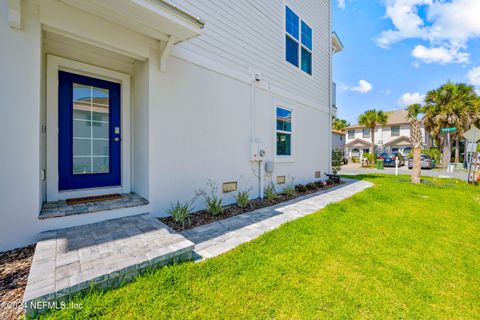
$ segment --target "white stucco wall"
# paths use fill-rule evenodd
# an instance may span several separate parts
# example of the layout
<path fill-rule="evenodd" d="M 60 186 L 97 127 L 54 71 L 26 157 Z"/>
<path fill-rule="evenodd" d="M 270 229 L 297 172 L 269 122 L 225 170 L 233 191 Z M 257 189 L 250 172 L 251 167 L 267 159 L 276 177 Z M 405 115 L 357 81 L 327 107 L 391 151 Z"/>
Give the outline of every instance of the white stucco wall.
<path fill-rule="evenodd" d="M 186 201 L 194 197 L 194 190 L 204 187 L 208 179 L 215 181 L 221 191 L 221 182 L 238 181 L 240 187 L 252 186 L 251 197 L 258 197 L 259 182 L 252 169 L 258 170 L 258 165 L 249 160 L 251 134 L 250 95 L 250 84 L 236 80 L 173 57 L 169 61 L 169 66 L 167 74 L 156 72 L 156 66 L 152 64 L 150 71 L 151 103 L 149 112 L 150 158 L 150 180 L 152 211 L 158 215 L 164 215 L 171 203 L 178 200 Z M 275 161 L 275 100 L 293 109 L 294 125 L 294 162 L 276 162 L 272 180 L 278 175 L 294 176 L 297 183 L 314 181 L 314 171 L 326 171 L 328 150 L 328 114 L 275 95 L 262 89 L 256 89 L 255 118 L 256 140 L 262 143 L 267 153 L 266 160 Z M 225 203 L 231 203 L 234 199 L 232 194 L 223 195 Z M 202 208 L 203 204 L 200 199 L 197 203 L 197 209 Z M 326 137 L 318 140 L 317 136 Z M 267 177 L 266 184 L 271 181 Z"/>
<path fill-rule="evenodd" d="M 28 5 L 24 6 L 24 13 L 23 30 L 17 30 L 9 27 L 7 1 L 0 1 L 0 118 L 2 122 L 0 129 L 0 236 L 0 251 L 10 246 L 26 232 L 31 232 L 27 229 L 36 223 L 41 202 L 40 185 L 40 111 L 41 95 L 40 91 L 41 75 L 41 34 L 38 20 L 29 18 L 35 15 L 34 9 Z"/>
<path fill-rule="evenodd" d="M 132 189 L 138 194 L 145 198 L 150 198 L 149 189 L 149 112 L 149 62 L 142 62 L 138 61 L 135 63 L 133 87 L 132 122 Z"/>

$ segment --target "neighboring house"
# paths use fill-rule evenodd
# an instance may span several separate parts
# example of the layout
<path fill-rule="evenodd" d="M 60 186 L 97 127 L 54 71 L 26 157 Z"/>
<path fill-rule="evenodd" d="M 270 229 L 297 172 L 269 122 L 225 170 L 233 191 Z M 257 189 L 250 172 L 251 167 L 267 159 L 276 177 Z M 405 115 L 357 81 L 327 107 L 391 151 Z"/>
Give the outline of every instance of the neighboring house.
<path fill-rule="evenodd" d="M 375 129 L 375 153 L 383 152 L 392 153 L 398 152 L 404 155 L 410 153 L 412 146 L 410 140 L 410 123 L 407 118 L 407 110 L 399 110 L 395 111 L 387 112 L 388 120 L 386 126 L 377 126 Z M 368 153 L 371 145 L 371 129 L 358 125 L 353 125 L 345 128 L 346 138 L 346 152 L 349 158 L 354 157 L 360 157 L 363 153 Z M 430 134 L 426 134 L 424 126 L 422 125 L 422 132 L 424 139 L 424 147 L 430 147 L 431 143 Z"/>
<path fill-rule="evenodd" d="M 332 149 L 338 149 L 343 151 L 345 147 L 345 133 L 341 131 L 333 130 L 332 131 Z"/>
<path fill-rule="evenodd" d="M 127 1 L 91 0 L 0 0 L 0 68 L 2 75 L 0 90 L 0 147 L 2 151 L 0 189 L 0 251 L 33 243 L 39 232 L 89 223 L 145 212 L 164 217 L 172 202 L 192 200 L 195 189 L 204 188 L 210 178 L 221 190 L 224 182 L 238 182 L 238 190 L 250 189 L 252 198 L 258 197 L 266 186 L 280 176 L 295 177 L 296 184 L 314 181 L 317 172 L 327 172 L 330 168 L 332 101 L 331 60 L 334 53 L 341 50 L 341 44 L 331 29 L 331 0 L 216 1 L 212 0 L 143 0 Z M 133 193 L 143 198 L 142 205 L 129 208 L 109 208 L 93 213 L 72 206 L 64 217 L 47 218 L 64 199 L 114 193 Z M 233 193 L 221 194 L 225 204 L 234 202 Z M 265 162 L 274 163 L 273 173 L 264 173 Z M 201 209 L 205 204 L 197 199 L 195 209 Z"/>

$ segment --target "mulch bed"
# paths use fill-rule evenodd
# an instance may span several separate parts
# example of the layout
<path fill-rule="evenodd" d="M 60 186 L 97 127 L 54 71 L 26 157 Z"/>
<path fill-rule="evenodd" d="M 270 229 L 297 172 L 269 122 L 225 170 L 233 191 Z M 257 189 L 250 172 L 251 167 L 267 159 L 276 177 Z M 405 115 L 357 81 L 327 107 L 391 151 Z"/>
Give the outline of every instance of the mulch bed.
<path fill-rule="evenodd" d="M 274 200 L 259 199 L 259 198 L 251 200 L 246 208 L 242 208 L 235 204 L 225 206 L 222 214 L 214 216 L 203 210 L 195 212 L 191 214 L 188 221 L 183 226 L 181 222 L 176 222 L 171 216 L 159 219 L 164 223 L 176 231 L 179 232 L 194 228 L 203 225 L 226 219 L 234 216 L 281 203 L 303 196 L 321 191 L 327 190 L 339 185 L 338 183 L 330 183 L 327 185 L 322 187 L 318 187 L 314 189 L 309 189 L 302 192 L 297 190 L 295 196 L 288 196 L 284 194 L 277 194 L 277 198 Z M 344 182 L 340 182 L 342 185 Z"/>
<path fill-rule="evenodd" d="M 0 253 L 0 319 L 23 319 L 23 309 L 21 305 L 25 288 L 27 283 L 30 268 L 32 261 L 35 248 L 35 244 L 25 247 Z"/>

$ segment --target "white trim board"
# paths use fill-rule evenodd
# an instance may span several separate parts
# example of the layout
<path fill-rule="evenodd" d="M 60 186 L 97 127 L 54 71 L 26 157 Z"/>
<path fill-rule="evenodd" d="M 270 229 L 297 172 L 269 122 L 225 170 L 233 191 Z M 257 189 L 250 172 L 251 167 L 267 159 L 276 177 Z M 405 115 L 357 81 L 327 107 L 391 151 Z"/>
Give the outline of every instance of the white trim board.
<path fill-rule="evenodd" d="M 47 133 L 47 172 L 46 176 L 47 180 L 47 201 L 54 201 L 74 197 L 78 197 L 120 192 L 129 193 L 131 189 L 131 123 L 130 119 L 131 105 L 131 83 L 130 76 L 126 74 L 91 65 L 68 59 L 48 54 L 47 57 L 47 85 L 46 89 L 47 105 L 46 109 Z M 121 114 L 122 136 L 122 151 L 121 158 L 122 168 L 121 187 L 87 189 L 67 191 L 59 191 L 58 186 L 59 177 L 58 174 L 58 70 L 62 70 L 115 82 L 121 83 Z"/>

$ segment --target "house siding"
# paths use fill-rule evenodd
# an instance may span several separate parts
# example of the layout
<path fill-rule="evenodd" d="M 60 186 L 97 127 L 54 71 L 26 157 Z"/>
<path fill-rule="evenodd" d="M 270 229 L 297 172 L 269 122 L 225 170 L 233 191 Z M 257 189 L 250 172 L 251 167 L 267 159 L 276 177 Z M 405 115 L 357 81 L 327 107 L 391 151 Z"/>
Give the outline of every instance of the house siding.
<path fill-rule="evenodd" d="M 3 55 L 0 61 L 0 69 L 9 75 L 0 80 L 0 119 L 7 119 L 0 129 L 0 138 L 2 177 L 0 181 L 0 252 L 35 242 L 39 232 L 106 220 L 144 212 L 165 217 L 172 202 L 192 200 L 197 189 L 206 187 L 207 180 L 212 179 L 220 189 L 223 181 L 238 181 L 239 190 L 251 188 L 250 197 L 257 198 L 261 188 L 276 181 L 276 176 L 286 176 L 289 182 L 302 183 L 313 182 L 316 172 L 329 172 L 331 140 L 329 94 L 330 84 L 330 4 L 327 0 L 290 1 L 285 2 L 313 29 L 313 77 L 284 62 L 284 1 L 206 1 L 171 0 L 172 4 L 203 18 L 207 23 L 203 35 L 176 45 L 167 61 L 165 73 L 160 71 L 158 41 L 55 0 L 24 0 L 23 30 L 9 28 L 6 1 L 0 1 L 0 50 Z M 42 126 L 51 115 L 46 107 L 46 58 L 47 54 L 131 75 L 131 190 L 148 199 L 150 204 L 143 208 L 115 210 L 53 219 L 38 220 L 40 209 L 49 192 L 42 177 L 42 171 L 52 158 L 45 141 L 58 141 L 58 137 L 50 133 L 53 127 L 42 134 Z M 278 104 L 293 111 L 293 158 L 281 159 L 275 156 L 276 142 L 275 108 Z M 255 139 L 266 151 L 265 161 L 274 162 L 273 174 L 265 174 L 263 186 L 258 179 L 259 162 L 251 162 L 252 124 L 255 131 Z M 238 78 L 209 67 L 212 61 L 223 67 L 237 72 Z M 69 31 L 58 35 L 41 27 L 56 21 L 55 30 Z M 251 68 L 262 75 L 261 81 L 252 85 Z M 225 205 L 234 202 L 233 193 L 221 194 Z M 194 209 L 199 210 L 205 207 L 204 201 L 197 199 Z M 202 63 L 181 52 L 187 52 L 210 63 Z M 254 91 L 254 106 L 250 106 L 252 87 Z M 123 46 L 120 51 L 112 50 L 119 42 Z M 108 42 L 108 46 L 97 48 L 95 44 Z M 62 19 L 56 20 L 57 12 L 62 12 Z M 75 31 L 82 41 L 70 34 Z M 274 185 L 279 191 L 285 186 Z M 91 31 L 100 28 L 106 32 Z"/>
<path fill-rule="evenodd" d="M 332 133 L 332 149 L 338 149 L 343 151 L 343 150 L 345 146 L 345 135 L 340 134 L 333 132 Z"/>
<path fill-rule="evenodd" d="M 315 104 L 311 107 L 329 107 L 330 52 L 330 1 L 324 0 L 283 1 L 275 0 L 267 1 L 245 0 L 238 1 L 230 0 L 172 0 L 171 3 L 181 8 L 194 13 L 206 21 L 205 28 L 201 37 L 189 40 L 178 46 L 241 72 L 247 73 L 250 68 L 262 74 L 264 80 L 275 86 L 309 99 Z M 289 6 L 299 17 L 307 22 L 313 31 L 313 76 L 309 75 L 285 61 L 284 43 L 285 39 L 285 5 Z"/>

